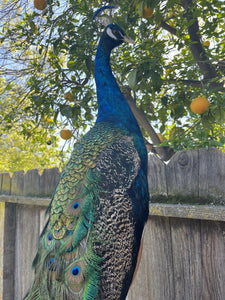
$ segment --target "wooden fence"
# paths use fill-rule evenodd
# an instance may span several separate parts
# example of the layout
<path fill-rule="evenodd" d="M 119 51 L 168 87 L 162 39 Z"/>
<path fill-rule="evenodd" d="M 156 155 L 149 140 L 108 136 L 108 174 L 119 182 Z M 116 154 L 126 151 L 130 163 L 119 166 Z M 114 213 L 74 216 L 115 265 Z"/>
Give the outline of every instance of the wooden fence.
<path fill-rule="evenodd" d="M 208 150 L 203 149 L 199 150 L 183 151 L 176 153 L 168 164 L 165 164 L 153 155 L 149 155 L 149 186 L 151 198 L 149 209 L 149 219 L 145 229 L 143 254 L 137 276 L 128 296 L 128 300 L 225 300 L 225 154 L 213 148 Z M 26 173 L 20 171 L 13 174 L 5 173 L 0 174 L 0 300 L 22 299 L 33 279 L 33 272 L 31 268 L 31 263 L 36 251 L 38 237 L 44 225 L 45 220 L 44 213 L 50 197 L 60 177 L 59 169 L 48 169 L 40 175 L 38 170 L 30 170 Z"/>

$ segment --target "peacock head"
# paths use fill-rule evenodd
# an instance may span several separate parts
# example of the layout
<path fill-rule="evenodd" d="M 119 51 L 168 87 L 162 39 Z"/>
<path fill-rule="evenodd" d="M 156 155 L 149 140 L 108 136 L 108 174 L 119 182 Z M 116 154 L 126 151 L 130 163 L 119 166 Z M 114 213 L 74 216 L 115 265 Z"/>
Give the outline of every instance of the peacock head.
<path fill-rule="evenodd" d="M 107 25 L 103 33 L 101 38 L 104 42 L 104 44 L 108 46 L 111 50 L 112 49 L 118 46 L 124 42 L 131 43 L 133 44 L 134 42 L 131 38 L 127 36 L 123 30 L 119 27 L 119 25 L 113 23 L 108 25 Z"/>

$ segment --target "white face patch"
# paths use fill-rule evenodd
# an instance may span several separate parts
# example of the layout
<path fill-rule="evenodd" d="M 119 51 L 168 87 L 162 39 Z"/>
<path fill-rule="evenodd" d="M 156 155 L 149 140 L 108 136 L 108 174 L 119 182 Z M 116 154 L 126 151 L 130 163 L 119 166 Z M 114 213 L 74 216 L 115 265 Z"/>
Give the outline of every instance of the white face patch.
<path fill-rule="evenodd" d="M 117 37 L 113 34 L 111 29 L 108 27 L 106 31 L 106 32 L 108 35 L 109 36 L 114 39 L 117 40 Z"/>

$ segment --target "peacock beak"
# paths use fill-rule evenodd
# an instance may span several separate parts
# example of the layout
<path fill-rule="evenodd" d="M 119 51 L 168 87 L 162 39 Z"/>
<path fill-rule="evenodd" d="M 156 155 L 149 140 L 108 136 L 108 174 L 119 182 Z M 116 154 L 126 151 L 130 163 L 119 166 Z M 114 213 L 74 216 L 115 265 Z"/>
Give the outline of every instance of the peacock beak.
<path fill-rule="evenodd" d="M 128 43 L 135 44 L 135 41 L 129 37 L 125 35 L 123 37 L 123 41 Z"/>

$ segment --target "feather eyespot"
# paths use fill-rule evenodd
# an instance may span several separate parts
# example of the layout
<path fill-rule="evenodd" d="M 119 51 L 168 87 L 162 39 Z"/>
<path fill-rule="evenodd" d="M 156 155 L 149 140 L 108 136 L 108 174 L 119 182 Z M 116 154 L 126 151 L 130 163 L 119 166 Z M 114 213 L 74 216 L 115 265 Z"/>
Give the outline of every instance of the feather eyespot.
<path fill-rule="evenodd" d="M 52 234 L 48 234 L 47 237 L 48 241 L 52 241 L 53 239 L 53 235 Z"/>
<path fill-rule="evenodd" d="M 74 276 L 76 276 L 80 274 L 80 270 L 79 266 L 76 266 L 71 269 L 71 274 Z"/>
<path fill-rule="evenodd" d="M 66 230 L 64 227 L 60 229 L 55 229 L 53 233 L 53 235 L 54 239 L 59 240 L 57 239 L 62 239 L 64 236 L 66 232 Z"/>
<path fill-rule="evenodd" d="M 75 224 L 74 225 L 74 221 L 71 221 L 67 226 L 68 231 L 69 230 L 72 230 L 73 229 Z"/>
<path fill-rule="evenodd" d="M 49 247 L 53 247 L 54 243 L 54 238 L 52 233 L 48 233 L 46 237 L 46 246 Z"/>
<path fill-rule="evenodd" d="M 65 277 L 66 283 L 69 289 L 73 292 L 79 292 L 82 290 L 84 281 L 84 265 L 83 261 L 78 261 L 76 262 L 71 264 L 67 270 Z"/>
<path fill-rule="evenodd" d="M 72 201 L 66 208 L 66 214 L 69 214 L 71 216 L 78 216 L 81 210 L 81 204 L 80 206 L 81 202 L 79 201 Z M 82 199 L 81 200 L 82 202 Z"/>
<path fill-rule="evenodd" d="M 76 209 L 80 208 L 79 207 L 79 202 L 77 202 L 73 204 L 73 208 Z"/>

